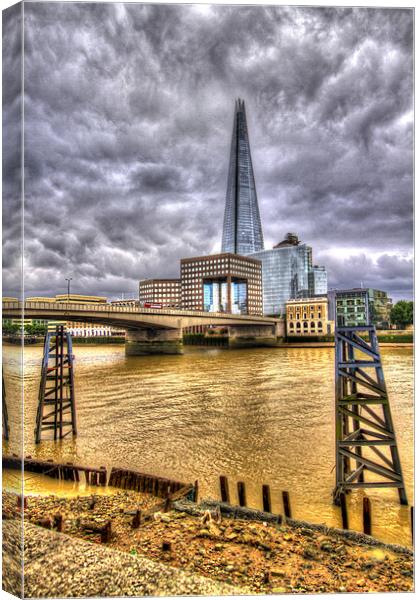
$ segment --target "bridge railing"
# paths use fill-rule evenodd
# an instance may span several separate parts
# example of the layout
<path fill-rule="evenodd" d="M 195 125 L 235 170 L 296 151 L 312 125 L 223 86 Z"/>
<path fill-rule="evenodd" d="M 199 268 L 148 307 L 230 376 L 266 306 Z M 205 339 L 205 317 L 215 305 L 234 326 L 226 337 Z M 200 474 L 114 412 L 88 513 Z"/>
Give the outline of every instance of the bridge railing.
<path fill-rule="evenodd" d="M 260 320 L 265 322 L 269 321 L 274 323 L 275 319 L 261 316 L 247 315 L 229 313 L 197 311 L 187 310 L 172 308 L 160 308 L 162 309 L 140 307 L 122 306 L 115 306 L 107 303 L 101 304 L 90 304 L 59 302 L 37 302 L 31 301 L 17 302 L 6 301 L 2 303 L 3 313 L 7 313 L 8 311 L 43 310 L 56 311 L 61 313 L 72 312 L 86 312 L 115 313 L 147 314 L 177 316 L 201 316 L 208 319 L 210 315 L 217 318 L 233 318 L 248 321 Z"/>

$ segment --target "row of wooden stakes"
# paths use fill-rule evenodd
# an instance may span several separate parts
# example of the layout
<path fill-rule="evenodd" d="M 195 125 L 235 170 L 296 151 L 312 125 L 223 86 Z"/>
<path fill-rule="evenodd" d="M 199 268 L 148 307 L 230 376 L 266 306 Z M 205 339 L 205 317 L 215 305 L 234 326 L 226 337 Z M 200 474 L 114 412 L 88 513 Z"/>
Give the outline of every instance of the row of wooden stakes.
<path fill-rule="evenodd" d="M 363 532 L 367 535 L 372 535 L 372 513 L 371 502 L 368 497 L 363 497 Z M 347 508 L 346 493 L 341 493 L 339 499 L 339 504 L 341 512 L 342 529 L 349 530 L 349 521 Z M 263 512 L 272 513 L 271 496 L 270 486 L 265 483 L 262 487 L 262 496 Z M 227 476 L 220 476 L 220 494 L 222 502 L 230 503 L 230 492 Z M 237 481 L 237 493 L 239 506 L 243 507 L 247 507 L 245 482 Z M 292 511 L 291 507 L 290 496 L 287 491 L 283 491 L 282 496 L 284 515 L 288 518 L 292 518 Z M 410 521 L 412 542 L 414 540 L 414 507 L 410 506 Z"/>
<path fill-rule="evenodd" d="M 52 459 L 44 461 L 32 458 L 29 454 L 22 460 L 16 453 L 11 456 L 4 456 L 2 460 L 3 468 L 22 470 L 22 461 L 23 463 L 24 471 L 28 472 L 39 473 L 58 480 L 79 482 L 83 473 L 86 484 L 94 486 L 107 486 L 107 471 L 105 467 L 95 468 L 75 465 L 71 462 L 65 463 L 54 463 Z"/>
<path fill-rule="evenodd" d="M 76 465 L 70 462 L 63 464 L 58 464 L 50 460 L 45 461 L 34 459 L 30 456 L 26 456 L 23 461 L 25 471 L 43 474 L 58 480 L 79 482 L 83 473 L 87 485 L 96 486 L 109 486 L 142 492 L 150 493 L 158 497 L 164 498 L 186 488 L 197 489 L 191 484 L 186 484 L 182 482 L 124 469 L 112 467 L 108 482 L 106 467 L 95 468 Z M 16 453 L 11 456 L 3 456 L 3 468 L 22 470 L 22 460 Z M 194 495 L 192 491 L 189 498 L 194 499 Z"/>
<path fill-rule="evenodd" d="M 262 484 L 262 494 L 263 512 L 272 513 L 271 495 L 270 486 L 267 484 Z M 220 493 L 222 502 L 231 503 L 230 498 L 230 492 L 227 476 L 220 476 L 219 480 L 220 484 Z M 244 482 L 238 480 L 237 485 L 237 493 L 239 506 L 243 507 L 247 507 L 246 492 L 246 487 Z M 284 515 L 288 518 L 292 518 L 292 512 L 289 493 L 286 491 L 282 491 L 282 498 L 284 511 Z"/>
<path fill-rule="evenodd" d="M 157 497 L 166 498 L 168 495 L 173 494 L 188 485 L 184 483 L 166 478 L 158 477 L 134 471 L 116 468 L 112 468 L 109 480 L 108 485 L 115 487 L 142 492 L 150 493 Z"/>

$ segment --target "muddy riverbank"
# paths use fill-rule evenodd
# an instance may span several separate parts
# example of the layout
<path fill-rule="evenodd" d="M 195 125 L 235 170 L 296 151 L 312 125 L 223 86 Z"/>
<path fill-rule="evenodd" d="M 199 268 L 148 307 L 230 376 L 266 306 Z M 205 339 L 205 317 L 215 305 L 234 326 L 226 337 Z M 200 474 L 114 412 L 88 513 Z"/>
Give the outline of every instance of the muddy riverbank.
<path fill-rule="evenodd" d="M 411 591 L 413 587 L 413 560 L 411 551 L 395 552 L 384 546 L 372 547 L 346 538 L 333 530 L 315 531 L 308 527 L 298 527 L 287 524 L 272 524 L 243 521 L 239 519 L 220 519 L 215 515 L 194 516 L 174 510 L 164 513 L 159 510 L 152 519 L 141 523 L 138 528 L 133 528 L 133 513 L 137 510 L 148 511 L 160 500 L 150 495 L 127 491 L 122 491 L 110 496 L 94 496 L 81 498 L 27 497 L 24 513 L 27 522 L 35 524 L 51 520 L 59 513 L 63 518 L 63 533 L 97 546 L 104 547 L 181 570 L 186 573 L 204 577 L 217 583 L 241 589 L 243 593 L 283 593 Z M 109 543 L 101 544 L 99 534 L 86 527 L 86 522 L 101 524 L 111 520 L 111 537 Z M 6 493 L 3 502 L 3 518 L 15 518 L 19 515 L 14 494 Z M 37 528 L 29 528 L 26 535 L 29 543 Z M 102 593 L 109 595 L 105 588 Z"/>

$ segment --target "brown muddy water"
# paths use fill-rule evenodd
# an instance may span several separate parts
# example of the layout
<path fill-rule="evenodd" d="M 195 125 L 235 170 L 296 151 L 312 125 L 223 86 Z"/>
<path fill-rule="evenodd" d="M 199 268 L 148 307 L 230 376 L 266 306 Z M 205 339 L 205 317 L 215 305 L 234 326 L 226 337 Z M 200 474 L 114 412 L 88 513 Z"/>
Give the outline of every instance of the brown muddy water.
<path fill-rule="evenodd" d="M 98 466 L 118 466 L 187 481 L 199 480 L 200 497 L 219 498 L 219 474 L 229 478 L 232 502 L 236 502 L 236 481 L 245 481 L 248 506 L 261 508 L 261 485 L 270 484 L 273 512 L 282 512 L 281 491 L 289 490 L 294 518 L 340 526 L 340 510 L 331 503 L 334 480 L 334 350 L 330 348 L 290 348 L 237 350 L 186 348 L 183 356 L 125 357 L 124 346 L 74 346 L 78 423 L 78 437 L 57 443 L 46 441 L 35 447 L 34 432 L 42 347 L 25 347 L 24 370 L 25 393 L 24 424 L 25 454 L 56 461 Z M 409 500 L 413 503 L 413 355 L 411 347 L 382 347 L 381 351 Z M 385 541 L 410 545 L 409 508 L 400 506 L 396 489 L 360 491 L 348 495 L 350 528 L 362 531 L 362 498 L 365 493 L 372 499 L 373 535 Z M 10 442 L 4 445 L 3 452 L 22 454 L 19 424 L 21 417 L 19 379 L 19 347 L 3 346 L 3 360 L 11 436 Z M 90 489 L 25 473 L 25 493 L 59 493 L 63 495 L 90 493 Z M 12 488 L 17 481 L 16 473 L 4 472 L 4 487 Z"/>

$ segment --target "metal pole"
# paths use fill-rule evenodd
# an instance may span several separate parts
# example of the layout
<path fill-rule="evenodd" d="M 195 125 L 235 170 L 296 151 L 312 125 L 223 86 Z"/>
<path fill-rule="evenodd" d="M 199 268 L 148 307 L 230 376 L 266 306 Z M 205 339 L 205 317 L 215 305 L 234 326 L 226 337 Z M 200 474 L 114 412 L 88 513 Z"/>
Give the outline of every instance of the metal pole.
<path fill-rule="evenodd" d="M 72 280 L 72 278 L 65 278 L 66 282 L 67 280 L 68 286 L 68 293 L 67 295 L 68 297 L 67 300 L 69 304 L 70 288 L 70 283 Z"/>

